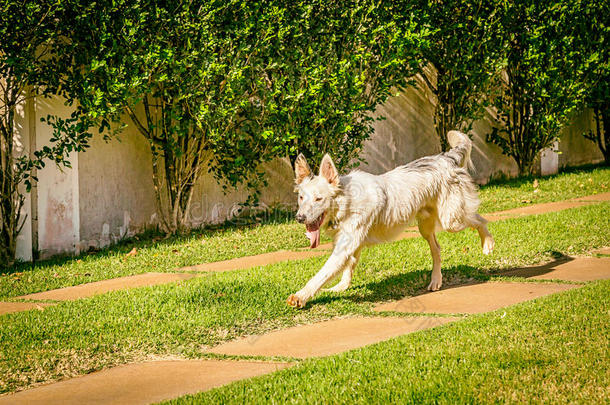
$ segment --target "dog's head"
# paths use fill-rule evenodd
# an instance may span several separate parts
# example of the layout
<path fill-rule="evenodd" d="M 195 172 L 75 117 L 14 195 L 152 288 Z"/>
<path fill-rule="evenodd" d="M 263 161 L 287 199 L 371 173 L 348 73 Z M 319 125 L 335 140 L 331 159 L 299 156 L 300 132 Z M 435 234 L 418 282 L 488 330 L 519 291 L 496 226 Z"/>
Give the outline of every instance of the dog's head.
<path fill-rule="evenodd" d="M 339 174 L 330 156 L 326 154 L 321 161 L 319 174 L 314 176 L 304 156 L 300 153 L 295 162 L 295 174 L 296 190 L 298 194 L 298 209 L 296 218 L 299 223 L 305 224 L 307 231 L 307 235 L 311 243 L 310 247 L 315 248 L 319 243 L 320 227 L 324 225 L 328 222 L 330 209 L 332 205 L 333 199 L 337 194 L 339 190 Z"/>

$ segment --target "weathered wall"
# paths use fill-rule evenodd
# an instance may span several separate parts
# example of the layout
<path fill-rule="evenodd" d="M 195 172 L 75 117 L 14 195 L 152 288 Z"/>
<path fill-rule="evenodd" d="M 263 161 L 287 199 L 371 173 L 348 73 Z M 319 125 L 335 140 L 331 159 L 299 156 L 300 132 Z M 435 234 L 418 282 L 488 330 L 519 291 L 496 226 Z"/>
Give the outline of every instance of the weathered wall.
<path fill-rule="evenodd" d="M 32 223 L 31 200 L 31 194 L 26 192 L 24 184 L 20 185 L 20 191 L 25 197 L 24 205 L 21 210 L 21 218 L 24 218 L 23 228 L 17 238 L 16 249 L 16 257 L 25 261 L 32 261 Z M 16 107 L 15 128 L 15 132 L 17 136 L 15 140 L 15 152 L 17 156 L 29 153 L 30 147 L 30 124 L 29 119 L 32 113 L 28 114 L 28 109 L 33 110 L 33 100 L 29 100 L 21 103 Z"/>
<path fill-rule="evenodd" d="M 433 119 L 434 109 L 433 98 L 431 94 L 419 88 L 411 88 L 403 91 L 397 96 L 390 99 L 376 111 L 376 116 L 385 116 L 385 120 L 379 121 L 374 124 L 374 133 L 371 139 L 366 142 L 362 154 L 366 161 L 361 168 L 372 173 L 379 174 L 395 167 L 409 162 L 420 157 L 441 152 L 440 144 L 436 136 Z M 486 183 L 489 179 L 500 175 L 513 176 L 517 175 L 517 167 L 513 160 L 502 154 L 500 148 L 492 144 L 485 142 L 485 135 L 491 131 L 492 117 L 487 113 L 482 119 L 474 123 L 471 133 L 473 137 L 472 159 L 474 167 L 473 176 L 478 183 Z"/>
<path fill-rule="evenodd" d="M 100 136 L 94 137 L 88 150 L 79 154 L 80 240 L 81 250 L 103 247 L 156 225 L 154 189 L 152 179 L 151 153 L 147 141 L 131 127 L 120 134 L 119 140 L 106 141 Z M 211 174 L 205 174 L 195 188 L 190 215 L 192 226 L 221 222 L 239 213 L 239 204 L 245 201 L 249 194 L 243 189 L 229 189 L 226 194 Z M 261 199 L 261 206 L 270 206 L 294 204 L 291 166 L 287 159 L 279 159 L 264 166 L 270 186 L 262 190 Z"/>
<path fill-rule="evenodd" d="M 559 142 L 559 167 L 573 166 L 577 166 L 590 163 L 597 163 L 603 161 L 603 156 L 596 143 L 586 139 L 582 134 L 591 131 L 595 126 L 593 115 L 591 110 L 586 110 L 585 112 L 576 114 L 569 124 L 562 131 L 562 136 Z"/>
<path fill-rule="evenodd" d="M 37 241 L 43 258 L 54 254 L 78 251 L 106 246 L 155 224 L 155 210 L 150 151 L 144 138 L 133 129 L 128 129 L 119 139 L 107 142 L 99 137 L 93 138 L 91 147 L 85 152 L 70 156 L 73 169 L 60 169 L 50 163 L 39 173 Z M 380 107 L 376 113 L 387 118 L 374 124 L 374 135 L 364 146 L 362 154 L 366 162 L 360 168 L 375 173 L 381 173 L 422 156 L 440 152 L 440 147 L 433 128 L 433 107 L 430 94 L 414 89 L 407 89 Z M 195 188 L 190 220 L 194 226 L 220 222 L 239 213 L 238 205 L 247 198 L 246 190 L 230 190 L 226 195 L 211 174 L 206 174 Z M 474 177 L 481 184 L 496 176 L 517 174 L 517 167 L 511 159 L 501 154 L 499 148 L 485 142 L 485 136 L 491 129 L 491 117 L 486 116 L 473 125 L 474 143 L 472 158 L 475 168 Z M 602 157 L 595 144 L 582 138 L 582 132 L 591 128 L 591 113 L 586 113 L 575 116 L 571 125 L 566 128 L 560 145 L 559 166 L 574 165 L 600 161 Z M 37 100 L 35 109 L 33 104 L 21 109 L 17 121 L 23 151 L 29 150 L 28 137 L 34 133 L 38 149 L 48 143 L 53 130 L 38 119 L 52 113 L 67 117 L 70 111 L 60 100 Z M 294 206 L 293 175 L 290 162 L 286 159 L 279 159 L 265 165 L 269 186 L 263 190 L 261 197 L 262 206 Z M 32 238 L 36 238 L 35 225 L 27 222 L 18 244 L 18 257 L 27 260 L 31 259 Z M 24 210 L 30 220 L 30 204 L 29 199 Z M 549 161 L 552 168 L 555 157 L 548 155 Z"/>
<path fill-rule="evenodd" d="M 62 253 L 78 253 L 80 236 L 79 195 L 79 166 L 78 153 L 73 153 L 68 156 L 72 168 L 58 167 L 54 164 L 47 164 L 38 174 L 37 194 L 38 198 L 38 245 L 41 259 Z M 71 107 L 65 106 L 63 100 L 55 98 L 53 99 L 40 99 L 36 100 L 35 114 L 37 118 L 36 123 L 36 141 L 38 149 L 51 144 L 50 140 L 54 130 L 47 124 L 40 121 L 39 117 L 45 117 L 49 114 L 54 114 L 67 119 L 71 112 Z"/>
<path fill-rule="evenodd" d="M 153 189 L 151 159 L 147 141 L 140 134 L 127 130 L 118 139 L 106 141 L 100 136 L 93 136 L 90 149 L 79 154 L 79 187 L 80 209 L 80 244 L 82 249 L 100 248 L 141 231 L 154 223 L 155 204 Z"/>
<path fill-rule="evenodd" d="M 246 189 L 229 189 L 226 194 L 211 174 L 206 174 L 198 183 L 194 191 L 191 212 L 191 222 L 193 226 L 200 226 L 204 224 L 216 224 L 240 214 L 240 205 L 249 197 Z M 267 174 L 268 187 L 261 190 L 260 202 L 261 208 L 279 206 L 293 206 L 295 202 L 293 191 L 294 187 L 292 169 L 288 159 L 277 159 L 262 166 Z"/>

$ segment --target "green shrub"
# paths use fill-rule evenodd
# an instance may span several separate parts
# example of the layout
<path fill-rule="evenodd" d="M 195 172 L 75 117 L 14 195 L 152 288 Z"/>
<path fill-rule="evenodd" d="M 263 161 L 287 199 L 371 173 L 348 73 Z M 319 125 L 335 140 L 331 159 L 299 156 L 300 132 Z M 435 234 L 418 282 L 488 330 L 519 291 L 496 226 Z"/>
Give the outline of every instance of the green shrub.
<path fill-rule="evenodd" d="M 136 0 L 99 2 L 95 7 L 75 10 L 76 24 L 66 55 L 73 55 L 76 61 L 71 82 L 77 84 L 79 102 L 104 128 L 128 115 L 132 123 L 149 142 L 153 156 L 153 168 L 159 216 L 166 231 L 173 232 L 188 226 L 189 207 L 195 183 L 207 169 L 227 186 L 244 184 L 254 189 L 264 182 L 259 164 L 274 158 L 303 152 L 315 161 L 327 152 L 335 155 L 339 167 L 346 167 L 357 158 L 359 149 L 371 133 L 372 111 L 390 95 L 391 89 L 405 86 L 421 64 L 419 49 L 427 31 L 415 25 L 410 7 L 387 1 L 330 2 L 320 1 L 171 1 L 160 4 Z"/>

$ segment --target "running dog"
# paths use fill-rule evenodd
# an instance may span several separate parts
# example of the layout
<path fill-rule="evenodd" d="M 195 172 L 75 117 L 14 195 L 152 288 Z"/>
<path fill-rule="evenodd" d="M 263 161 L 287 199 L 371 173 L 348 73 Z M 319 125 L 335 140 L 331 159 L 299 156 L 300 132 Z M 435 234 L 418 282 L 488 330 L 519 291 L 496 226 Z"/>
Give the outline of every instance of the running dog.
<path fill-rule="evenodd" d="M 311 248 L 318 247 L 320 239 L 320 229 L 324 228 L 333 238 L 334 249 L 330 257 L 318 273 L 301 290 L 287 298 L 288 305 L 301 309 L 324 286 L 341 273 L 341 280 L 329 291 L 340 292 L 349 288 L 354 269 L 359 259 L 363 247 L 395 239 L 415 219 L 422 237 L 428 242 L 433 260 L 432 277 L 427 290 L 434 291 L 441 289 L 442 282 L 440 248 L 435 233 L 440 230 L 458 232 L 468 227 L 476 229 L 480 237 L 484 254 L 490 254 L 494 247 L 494 240 L 487 228 L 487 221 L 477 213 L 480 202 L 478 198 L 476 186 L 467 171 L 470 161 L 472 142 L 467 136 L 457 131 L 450 131 L 447 137 L 452 150 L 433 156 L 424 157 L 380 175 L 374 175 L 360 171 L 354 171 L 341 177 L 328 153 L 323 157 L 318 175 L 314 176 L 303 154 L 298 156 L 295 163 L 296 187 L 298 194 L 298 209 L 296 220 L 305 225 Z"/>

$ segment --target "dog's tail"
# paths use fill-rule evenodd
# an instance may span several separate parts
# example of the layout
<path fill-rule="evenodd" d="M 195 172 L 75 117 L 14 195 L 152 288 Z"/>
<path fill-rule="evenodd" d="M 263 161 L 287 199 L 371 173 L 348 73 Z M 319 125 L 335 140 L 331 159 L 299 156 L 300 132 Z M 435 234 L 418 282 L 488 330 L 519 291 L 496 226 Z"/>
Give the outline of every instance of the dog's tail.
<path fill-rule="evenodd" d="M 461 132 L 454 130 L 447 132 L 447 139 L 451 149 L 445 154 L 456 160 L 457 165 L 461 167 L 468 168 L 472 168 L 471 158 L 472 142 L 469 137 Z"/>

